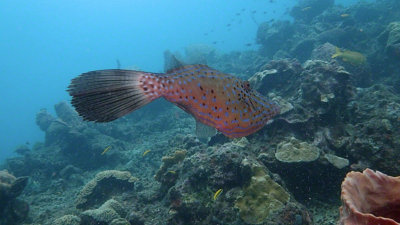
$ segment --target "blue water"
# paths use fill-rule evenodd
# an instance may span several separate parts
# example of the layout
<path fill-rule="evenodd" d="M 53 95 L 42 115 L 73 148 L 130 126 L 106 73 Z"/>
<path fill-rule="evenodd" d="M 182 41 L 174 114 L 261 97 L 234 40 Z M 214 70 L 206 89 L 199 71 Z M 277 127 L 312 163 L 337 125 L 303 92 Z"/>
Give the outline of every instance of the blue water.
<path fill-rule="evenodd" d="M 0 0 L 0 72 L 1 76 L 0 93 L 2 97 L 0 115 L 0 141 L 1 145 L 0 162 L 11 155 L 15 146 L 28 142 L 43 141 L 43 134 L 35 124 L 35 114 L 42 108 L 46 108 L 52 113 L 54 104 L 70 98 L 65 91 L 70 79 L 83 72 L 96 69 L 117 68 L 117 58 L 124 69 L 134 67 L 155 72 L 162 72 L 163 64 L 163 51 L 167 49 L 183 52 L 185 46 L 199 43 L 212 45 L 219 51 L 227 52 L 235 50 L 239 51 L 258 48 L 254 44 L 258 23 L 272 19 L 291 19 L 285 12 L 297 2 L 293 0 L 276 0 L 272 3 L 268 0 L 203 0 L 193 1 L 171 0 L 150 0 L 146 1 L 132 0 L 104 1 L 74 0 L 46 0 L 30 1 Z M 336 3 L 347 5 L 358 1 L 341 0 Z M 250 47 L 245 44 L 254 43 Z"/>

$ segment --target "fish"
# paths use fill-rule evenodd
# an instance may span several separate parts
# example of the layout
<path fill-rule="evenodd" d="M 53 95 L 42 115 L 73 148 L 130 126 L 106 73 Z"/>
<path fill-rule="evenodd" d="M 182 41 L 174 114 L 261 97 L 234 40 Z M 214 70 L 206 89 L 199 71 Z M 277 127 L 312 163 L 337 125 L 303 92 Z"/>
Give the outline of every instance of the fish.
<path fill-rule="evenodd" d="M 223 189 L 218 189 L 220 190 L 217 190 L 213 196 L 213 200 L 215 201 L 221 193 L 222 193 Z"/>
<path fill-rule="evenodd" d="M 343 18 L 349 17 L 351 15 L 349 14 L 346 13 L 339 15 Z"/>
<path fill-rule="evenodd" d="M 150 151 L 151 153 L 151 150 L 147 150 L 143 152 L 142 157 L 146 156 Z"/>
<path fill-rule="evenodd" d="M 331 58 L 340 58 L 345 62 L 347 62 L 353 65 L 362 65 L 366 63 L 366 57 L 361 53 L 353 51 L 345 50 L 342 51 L 340 48 L 336 47 L 335 50 L 335 54 L 332 55 Z"/>
<path fill-rule="evenodd" d="M 172 170 L 170 170 L 166 173 L 176 174 L 176 171 Z"/>
<path fill-rule="evenodd" d="M 111 145 L 107 147 L 106 147 L 101 154 L 102 155 L 103 155 L 110 150 L 108 149 L 111 149 Z"/>
<path fill-rule="evenodd" d="M 306 8 L 303 8 L 300 10 L 304 12 L 309 10 L 313 7 L 304 7 Z"/>
<path fill-rule="evenodd" d="M 131 70 L 111 69 L 91 71 L 80 75 L 72 80 L 67 90 L 72 97 L 71 103 L 81 117 L 86 121 L 107 122 L 115 120 L 146 105 L 154 100 L 162 97 L 176 105 L 191 115 L 198 121 L 208 126 L 215 128 L 228 138 L 235 138 L 247 136 L 259 130 L 272 118 L 280 113 L 279 106 L 251 88 L 248 81 L 243 81 L 232 75 L 221 72 L 201 63 L 192 65 L 180 65 L 164 73 L 155 73 Z"/>

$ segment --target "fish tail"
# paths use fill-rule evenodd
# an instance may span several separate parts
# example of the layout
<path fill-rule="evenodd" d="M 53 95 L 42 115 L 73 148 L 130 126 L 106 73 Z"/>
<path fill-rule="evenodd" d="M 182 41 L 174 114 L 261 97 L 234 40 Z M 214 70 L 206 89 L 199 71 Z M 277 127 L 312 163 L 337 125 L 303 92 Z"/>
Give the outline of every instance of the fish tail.
<path fill-rule="evenodd" d="M 335 47 L 335 55 L 334 53 L 331 57 L 332 59 L 337 57 L 343 52 L 339 49 L 341 48 Z"/>
<path fill-rule="evenodd" d="M 79 114 L 84 120 L 100 122 L 108 122 L 119 118 L 143 106 L 160 97 L 162 93 L 158 92 L 158 74 L 149 73 L 140 71 L 113 69 L 108 70 L 100 70 L 84 73 L 72 80 L 67 90 L 72 97 L 71 103 Z"/>

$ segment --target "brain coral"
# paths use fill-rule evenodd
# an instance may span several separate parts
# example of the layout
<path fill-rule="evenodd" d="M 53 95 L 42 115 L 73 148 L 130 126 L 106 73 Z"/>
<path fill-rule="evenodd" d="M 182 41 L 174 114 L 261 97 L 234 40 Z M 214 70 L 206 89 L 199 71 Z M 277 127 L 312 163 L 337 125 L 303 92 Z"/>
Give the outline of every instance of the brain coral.
<path fill-rule="evenodd" d="M 81 220 L 78 216 L 72 215 L 65 215 L 61 217 L 54 220 L 52 224 L 55 225 L 80 225 Z"/>
<path fill-rule="evenodd" d="M 247 223 L 254 224 L 261 224 L 267 219 L 270 214 L 283 208 L 290 198 L 289 194 L 278 184 L 271 179 L 271 178 L 261 166 L 257 165 L 253 165 L 253 175 L 251 178 L 250 184 L 243 190 L 244 195 L 236 200 L 235 205 L 239 210 L 241 218 Z"/>
<path fill-rule="evenodd" d="M 118 202 L 112 199 L 110 199 L 97 209 L 89 210 L 84 211 L 82 214 L 82 224 L 110 224 L 112 221 L 120 219 L 126 215 L 126 213 L 123 209 L 122 205 Z"/>
<path fill-rule="evenodd" d="M 87 183 L 84 187 L 79 193 L 76 200 L 76 207 L 80 209 L 87 209 L 94 206 L 102 203 L 113 195 L 126 191 L 132 190 L 134 186 L 134 182 L 138 179 L 134 177 L 127 171 L 107 170 L 108 171 L 103 171 L 97 174 L 94 179 Z"/>

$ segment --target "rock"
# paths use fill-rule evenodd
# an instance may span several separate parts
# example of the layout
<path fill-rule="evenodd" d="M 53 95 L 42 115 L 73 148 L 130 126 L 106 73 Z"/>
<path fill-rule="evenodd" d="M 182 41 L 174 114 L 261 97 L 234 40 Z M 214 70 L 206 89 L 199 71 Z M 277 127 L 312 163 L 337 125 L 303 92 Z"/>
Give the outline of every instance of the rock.
<path fill-rule="evenodd" d="M 257 33 L 257 43 L 262 45 L 260 50 L 261 54 L 271 57 L 283 46 L 287 44 L 287 40 L 291 37 L 294 31 L 293 25 L 288 21 L 277 21 L 271 25 L 267 22 L 261 23 L 258 28 Z"/>
<path fill-rule="evenodd" d="M 77 112 L 64 101 L 59 103 L 54 106 L 55 110 L 56 113 L 59 119 L 72 126 L 77 126 L 81 124 L 82 118 L 81 120 Z"/>
<path fill-rule="evenodd" d="M 336 50 L 334 49 L 337 47 L 329 43 L 325 43 L 323 44 L 318 46 L 312 51 L 311 56 L 310 58 L 313 60 L 322 60 L 328 62 L 329 62 L 333 59 L 330 57 L 335 54 Z"/>
<path fill-rule="evenodd" d="M 166 198 L 170 204 L 167 220 L 167 225 L 180 224 L 244 224 L 243 220 L 248 221 L 263 220 L 264 224 L 294 224 L 297 215 L 300 215 L 301 224 L 312 224 L 307 222 L 308 214 L 306 209 L 291 199 L 285 190 L 282 185 L 276 183 L 273 179 L 279 176 L 270 176 L 267 168 L 258 163 L 251 151 L 246 151 L 250 144 L 244 148 L 236 145 L 232 141 L 221 145 L 211 146 L 206 149 L 198 148 L 189 150 L 195 154 L 188 156 L 183 160 L 182 165 L 179 169 L 179 176 L 173 186 L 169 188 Z M 214 200 L 213 196 L 219 188 L 223 190 L 217 199 Z M 237 213 L 240 206 L 241 214 Z M 260 191 L 260 193 L 254 193 L 254 190 Z M 256 219 L 255 216 L 261 216 Z M 267 217 L 265 213 L 269 213 Z M 289 214 L 294 216 L 286 216 Z"/>
<path fill-rule="evenodd" d="M 303 62 L 309 59 L 312 52 L 313 51 L 316 40 L 314 39 L 304 39 L 306 40 L 302 40 L 295 45 L 291 50 L 292 55 L 294 55 L 296 59 L 297 59 L 301 62 Z"/>
<path fill-rule="evenodd" d="M 62 169 L 59 173 L 60 176 L 64 179 L 68 179 L 71 175 L 76 174 L 81 174 L 82 172 L 82 170 L 72 165 L 68 165 Z"/>
<path fill-rule="evenodd" d="M 178 164 L 184 160 L 186 156 L 187 152 L 186 150 L 178 150 L 173 153 L 173 155 L 167 156 L 162 157 L 162 161 L 163 163 L 160 168 L 157 172 L 155 176 L 154 175 L 155 180 L 159 181 L 162 185 L 162 189 L 165 190 L 174 184 L 178 176 L 177 171 L 172 167 L 177 164 Z"/>
<path fill-rule="evenodd" d="M 106 224 L 104 225 L 113 224 L 129 224 L 125 219 L 126 223 L 119 223 L 126 214 L 123 210 L 123 209 L 122 205 L 115 200 L 111 199 L 110 199 L 102 205 L 97 209 L 89 210 L 84 211 L 81 216 L 82 222 L 82 224 Z"/>
<path fill-rule="evenodd" d="M 130 224 L 135 225 L 144 225 L 144 219 L 137 213 L 133 211 L 131 212 L 130 212 L 128 216 L 127 217 L 127 218 L 130 223 Z"/>
<path fill-rule="evenodd" d="M 17 178 L 10 174 L 5 170 L 1 171 L 0 172 L 0 200 L 5 202 L 8 200 L 13 199 L 20 195 L 26 186 L 28 181 L 28 177 L 21 177 Z"/>
<path fill-rule="evenodd" d="M 134 183 L 138 179 L 134 177 L 127 171 L 107 170 L 108 171 L 103 171 L 97 174 L 94 179 L 88 182 L 84 187 L 79 193 L 75 202 L 78 209 L 87 209 L 94 206 L 102 203 L 114 195 L 117 195 L 127 191 L 132 191 L 134 187 Z"/>
<path fill-rule="evenodd" d="M 288 80 L 296 80 L 298 75 L 299 76 L 302 70 L 301 64 L 295 60 L 289 60 L 283 59 L 285 60 L 276 60 L 270 61 L 267 65 L 263 66 L 262 71 L 256 73 L 251 77 L 249 79 L 250 84 L 252 88 L 258 91 L 263 94 L 267 94 L 268 92 L 275 91 L 285 92 L 285 90 L 289 89 L 288 85 Z"/>
<path fill-rule="evenodd" d="M 23 156 L 27 154 L 31 151 L 29 147 L 26 145 L 21 145 L 17 147 L 16 147 L 14 151 L 15 152 L 18 154 Z"/>
<path fill-rule="evenodd" d="M 72 215 L 65 215 L 61 217 L 54 220 L 52 224 L 55 225 L 79 225 L 81 224 L 81 220 L 78 216 Z"/>
<path fill-rule="evenodd" d="M 325 153 L 324 158 L 328 160 L 329 164 L 330 163 L 334 166 L 339 169 L 345 168 L 345 167 L 349 166 L 349 160 L 341 157 L 339 157 L 335 155 L 330 154 L 326 154 Z"/>
<path fill-rule="evenodd" d="M 46 109 L 41 109 L 36 115 L 36 123 L 42 131 L 46 131 L 52 122 L 56 120 L 53 116 L 48 113 Z"/>
<path fill-rule="evenodd" d="M 6 170 L 2 170 L 0 173 L 0 224 L 8 225 L 19 224 L 27 218 L 29 210 L 29 206 L 26 202 L 16 199 L 21 193 L 24 189 L 28 181 L 28 177 L 21 177 L 17 178 L 10 174 Z"/>
<path fill-rule="evenodd" d="M 11 198 L 15 198 L 20 195 L 25 188 L 28 183 L 29 178 L 25 176 L 26 177 L 18 177 L 11 185 L 9 192 L 8 191 L 8 196 Z"/>
<path fill-rule="evenodd" d="M 122 218 L 116 218 L 118 219 L 114 219 L 110 224 L 111 225 L 131 225 L 126 219 Z"/>
<path fill-rule="evenodd" d="M 314 161 L 318 159 L 320 154 L 320 149 L 317 147 L 313 145 L 306 142 L 303 142 L 293 137 L 288 140 L 289 141 L 284 141 L 278 144 L 277 149 L 275 155 L 276 159 L 280 161 L 281 162 L 287 163 L 310 162 Z"/>
<path fill-rule="evenodd" d="M 379 36 L 378 38 L 385 46 L 385 50 L 388 55 L 393 57 L 400 58 L 400 30 L 400 22 L 391 22 L 386 28 Z"/>
<path fill-rule="evenodd" d="M 291 197 L 287 191 L 278 184 L 274 182 L 264 169 L 258 165 L 252 165 L 253 175 L 248 186 L 243 189 L 243 195 L 237 199 L 235 203 L 235 207 L 239 208 L 240 217 L 247 223 L 252 224 L 260 224 L 264 222 L 272 214 L 277 211 L 282 210 Z"/>
<path fill-rule="evenodd" d="M 352 41 L 352 37 L 351 32 L 341 28 L 333 28 L 329 30 L 326 30 L 320 33 L 317 38 L 320 43 L 324 43 L 328 42 L 336 46 L 348 46 L 351 41 Z"/>
<path fill-rule="evenodd" d="M 250 144 L 246 137 L 241 137 L 243 138 L 237 138 L 232 141 L 233 144 L 239 147 L 244 148 L 249 144 Z"/>
<path fill-rule="evenodd" d="M 334 0 L 302 0 L 295 6 L 294 6 L 290 12 L 290 14 L 296 21 L 300 21 L 308 23 L 315 17 L 319 15 L 323 12 L 330 7 L 334 6 Z"/>

